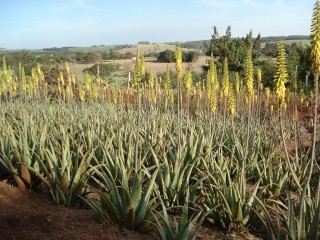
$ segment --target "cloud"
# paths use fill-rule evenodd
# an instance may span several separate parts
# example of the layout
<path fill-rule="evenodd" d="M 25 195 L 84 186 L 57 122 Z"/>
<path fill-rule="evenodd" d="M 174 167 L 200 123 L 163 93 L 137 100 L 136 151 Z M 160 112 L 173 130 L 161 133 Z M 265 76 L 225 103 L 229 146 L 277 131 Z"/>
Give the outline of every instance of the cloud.
<path fill-rule="evenodd" d="M 241 6 L 253 7 L 258 8 L 266 8 L 271 6 L 269 5 L 283 5 L 283 1 L 281 0 L 271 0 L 266 3 L 265 1 L 257 0 L 227 0 L 229 1 L 221 0 L 198 0 L 199 3 L 206 6 L 218 8 L 237 8 Z"/>
<path fill-rule="evenodd" d="M 93 6 L 88 3 L 88 0 L 72 0 L 73 3 L 78 6 L 89 9 L 94 10 L 98 10 L 97 8 Z"/>
<path fill-rule="evenodd" d="M 240 1 L 235 1 L 231 0 L 229 1 L 213 0 L 198 0 L 200 4 L 211 7 L 224 8 L 226 8 L 235 7 L 235 5 Z"/>

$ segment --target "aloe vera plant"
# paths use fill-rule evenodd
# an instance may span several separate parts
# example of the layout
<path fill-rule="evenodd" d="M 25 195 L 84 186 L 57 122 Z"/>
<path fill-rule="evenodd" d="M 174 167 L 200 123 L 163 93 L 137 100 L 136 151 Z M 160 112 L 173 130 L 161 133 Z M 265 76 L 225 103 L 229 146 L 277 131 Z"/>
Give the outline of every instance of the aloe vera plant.
<path fill-rule="evenodd" d="M 255 212 L 251 210 L 258 206 L 256 199 L 260 182 L 259 180 L 248 195 L 246 188 L 245 181 L 241 180 L 239 177 L 234 180 L 231 179 L 229 171 L 225 173 L 220 171 L 215 174 L 210 174 L 208 178 L 205 180 L 204 185 L 203 193 L 200 205 L 206 210 L 215 209 L 207 217 L 213 220 L 213 222 L 218 224 L 227 229 L 232 228 L 241 228 L 247 226 L 254 225 L 257 219 Z M 256 211 L 261 212 L 257 208 Z"/>
<path fill-rule="evenodd" d="M 150 179 L 148 179 L 148 184 L 143 187 L 144 177 L 145 175 L 142 170 L 138 173 L 133 173 L 132 177 L 128 178 L 126 169 L 121 169 L 120 178 L 116 180 L 114 180 L 112 175 L 107 168 L 102 168 L 95 171 L 99 180 L 97 180 L 101 189 L 93 189 L 93 192 L 99 196 L 100 202 L 98 203 L 88 198 L 85 200 L 98 216 L 100 220 L 109 222 L 111 221 L 124 226 L 131 230 L 136 230 L 143 233 L 150 231 L 153 229 L 152 225 L 147 221 L 154 221 L 154 217 L 152 214 L 152 210 L 156 208 L 158 204 L 155 197 L 153 197 L 153 193 L 155 186 L 155 179 L 157 175 L 157 171 L 154 172 Z"/>
<path fill-rule="evenodd" d="M 54 203 L 68 206 L 73 204 L 81 195 L 85 194 L 85 185 L 93 173 L 94 172 L 88 170 L 94 151 L 83 153 L 82 148 L 74 143 L 73 150 L 71 152 L 70 137 L 66 135 L 62 144 L 53 144 L 50 140 L 47 148 L 42 155 L 41 154 L 37 160 L 38 164 L 43 168 L 41 174 L 32 168 L 27 168 L 38 176 L 50 192 Z"/>
<path fill-rule="evenodd" d="M 157 156 L 154 150 L 151 147 L 151 151 L 153 154 L 155 164 L 159 170 L 157 178 L 157 184 L 159 188 L 159 193 L 163 199 L 165 205 L 169 207 L 183 203 L 186 193 L 186 191 L 189 186 L 189 182 L 190 177 L 193 172 L 195 166 L 199 161 L 199 153 L 197 156 L 196 152 L 197 144 L 195 144 L 192 148 L 188 147 L 184 148 L 181 152 L 182 159 L 180 160 L 176 159 L 176 156 L 171 148 L 167 146 L 167 154 L 165 154 L 161 157 Z"/>
<path fill-rule="evenodd" d="M 299 195 L 300 199 L 300 202 L 296 203 L 292 201 L 290 192 L 288 192 L 287 198 L 286 205 L 278 205 L 279 217 L 282 223 L 284 230 L 286 234 L 285 238 L 292 240 L 302 239 L 311 240 L 316 240 L 320 239 L 320 182 L 319 180 L 318 189 L 314 198 L 307 196 L 302 200 L 302 194 Z M 302 218 L 298 217 L 301 210 L 303 213 Z"/>
<path fill-rule="evenodd" d="M 3 136 L 0 141 L 0 163 L 13 178 L 18 186 L 21 188 L 35 189 L 41 182 L 41 181 L 37 173 L 42 172 L 43 168 L 38 163 L 37 159 L 39 154 L 44 151 L 45 146 L 47 127 L 45 123 L 40 131 L 39 129 L 38 135 L 34 132 L 35 128 L 35 123 L 31 120 L 25 119 L 24 123 L 21 123 L 22 126 L 16 126 L 17 130 L 13 130 L 12 123 L 6 123 L 7 128 L 3 131 Z M 35 169 L 36 173 L 32 171 L 29 168 Z"/>
<path fill-rule="evenodd" d="M 184 205 L 181 208 L 181 217 L 179 220 L 174 216 L 174 223 L 172 227 L 170 216 L 168 214 L 168 210 L 161 198 L 160 199 L 161 204 L 162 208 L 162 211 L 158 211 L 154 210 L 155 214 L 155 218 L 156 222 L 155 223 L 149 222 L 154 225 L 158 232 L 162 240 L 170 239 L 175 240 L 191 240 L 196 239 L 198 231 L 206 217 L 211 211 L 207 211 L 204 215 L 202 211 L 195 213 L 190 216 L 189 199 L 189 190 L 188 188 Z"/>

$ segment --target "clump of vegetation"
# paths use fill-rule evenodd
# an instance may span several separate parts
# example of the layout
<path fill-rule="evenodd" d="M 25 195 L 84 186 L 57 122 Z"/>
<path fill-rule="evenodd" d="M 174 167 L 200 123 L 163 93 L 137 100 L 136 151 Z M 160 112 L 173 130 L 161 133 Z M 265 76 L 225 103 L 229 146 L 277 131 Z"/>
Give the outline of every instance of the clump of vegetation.
<path fill-rule="evenodd" d="M 90 75 L 97 76 L 99 75 L 102 78 L 110 77 L 112 74 L 113 73 L 120 70 L 121 65 L 117 63 L 118 64 L 96 64 L 91 67 L 84 69 L 83 72 L 86 73 L 86 72 L 90 74 Z M 99 72 L 98 74 L 98 70 L 99 68 Z"/>
<path fill-rule="evenodd" d="M 157 59 L 158 62 L 170 63 L 175 62 L 175 52 L 171 50 L 168 49 L 164 51 L 159 53 L 159 55 Z M 197 52 L 193 51 L 185 52 L 183 50 L 182 55 L 182 61 L 185 62 L 194 62 L 198 59 L 200 54 Z"/>

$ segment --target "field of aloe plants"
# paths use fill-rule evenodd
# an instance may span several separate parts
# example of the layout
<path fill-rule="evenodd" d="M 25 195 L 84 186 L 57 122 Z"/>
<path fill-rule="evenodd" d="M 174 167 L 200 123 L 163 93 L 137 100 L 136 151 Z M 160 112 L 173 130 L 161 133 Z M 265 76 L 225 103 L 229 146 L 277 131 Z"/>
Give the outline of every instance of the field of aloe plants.
<path fill-rule="evenodd" d="M 172 88 L 169 71 L 163 81 L 154 78 L 151 71 L 146 75 L 143 56 L 137 58 L 133 81 L 127 86 L 111 86 L 95 76 L 76 76 L 70 72 L 67 62 L 56 81 L 48 82 L 39 65 L 30 76 L 25 76 L 23 66 L 17 74 L 4 63 L 0 72 L 1 101 L 0 106 L 0 176 L 21 188 L 35 190 L 40 187 L 47 189 L 54 204 L 70 207 L 80 202 L 88 204 L 102 222 L 112 222 L 141 233 L 157 232 L 161 239 L 195 239 L 202 224 L 217 226 L 221 229 L 239 231 L 248 230 L 267 239 L 320 239 L 320 203 L 319 152 L 317 141 L 317 111 L 315 110 L 309 127 L 300 117 L 298 109 L 317 108 L 318 88 L 318 75 L 320 71 L 320 3 L 316 1 L 312 29 L 312 57 L 315 80 L 314 92 L 309 96 L 300 91 L 295 79 L 288 79 L 284 45 L 279 45 L 277 68 L 275 75 L 276 88 L 271 90 L 263 86 L 263 72 L 253 67 L 251 49 L 248 49 L 244 73 L 229 72 L 227 59 L 222 69 L 217 68 L 212 55 L 206 80 L 193 84 L 191 69 L 183 74 L 180 45 L 176 50 L 176 64 L 177 88 Z M 312 146 L 306 146 L 303 139 L 310 135 Z M 292 88 L 285 88 L 289 80 Z"/>

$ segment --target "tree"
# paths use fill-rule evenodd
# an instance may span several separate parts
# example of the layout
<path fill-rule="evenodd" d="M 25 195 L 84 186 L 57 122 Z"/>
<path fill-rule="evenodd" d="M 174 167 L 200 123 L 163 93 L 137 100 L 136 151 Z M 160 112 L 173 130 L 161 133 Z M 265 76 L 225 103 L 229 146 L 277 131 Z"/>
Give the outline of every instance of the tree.
<path fill-rule="evenodd" d="M 95 63 L 101 60 L 101 56 L 100 53 L 96 52 L 88 52 L 85 58 L 87 63 Z"/>
<path fill-rule="evenodd" d="M 76 60 L 79 62 L 87 60 L 86 59 L 86 54 L 82 52 L 77 52 L 76 55 Z"/>
<path fill-rule="evenodd" d="M 104 52 L 101 54 L 102 59 L 105 60 L 109 60 L 110 59 L 110 55 L 108 51 Z"/>
<path fill-rule="evenodd" d="M 200 54 L 197 52 L 192 51 L 188 52 L 182 52 L 182 58 L 183 62 L 194 62 L 198 59 Z"/>
<path fill-rule="evenodd" d="M 207 55 L 210 56 L 212 52 L 214 56 L 217 57 L 221 65 L 222 65 L 225 58 L 229 59 L 228 60 L 229 68 L 230 71 L 240 71 L 244 70 L 244 65 L 248 48 L 252 48 L 254 44 L 253 60 L 255 61 L 259 56 L 260 54 L 260 33 L 253 44 L 252 45 L 252 32 L 248 33 L 245 38 L 241 38 L 231 39 L 231 27 L 229 26 L 227 30 L 225 35 L 220 37 L 215 26 L 214 29 L 214 34 L 213 34 L 208 48 Z"/>
<path fill-rule="evenodd" d="M 111 76 L 112 73 L 120 70 L 120 67 L 121 65 L 117 63 L 118 64 L 111 63 L 113 64 L 96 64 L 89 68 L 87 68 L 83 70 L 84 73 L 88 73 L 91 75 L 97 76 L 98 72 L 98 65 L 99 67 L 99 75 L 101 78 L 105 78 Z"/>
<path fill-rule="evenodd" d="M 166 51 L 160 52 L 159 56 L 157 60 L 159 62 L 171 63 L 175 61 L 175 52 L 168 49 L 164 50 Z"/>
<path fill-rule="evenodd" d="M 115 50 L 111 50 L 109 53 L 109 58 L 112 60 L 120 59 L 120 55 L 119 51 Z"/>
<path fill-rule="evenodd" d="M 170 63 L 175 61 L 175 55 L 174 51 L 168 50 L 168 49 L 164 51 L 159 53 L 159 55 L 157 61 L 160 62 Z M 188 52 L 182 52 L 182 62 L 192 62 L 196 61 L 199 57 L 200 54 L 198 52 L 190 51 Z"/>
<path fill-rule="evenodd" d="M 287 60 L 287 64 L 288 74 L 290 81 L 291 79 L 290 83 L 294 90 L 298 90 L 296 89 L 297 81 L 297 71 L 299 67 L 300 63 L 300 57 L 299 53 L 295 50 L 293 50 L 293 52 L 292 50 L 288 56 Z"/>
<path fill-rule="evenodd" d="M 35 60 L 35 56 L 30 53 L 30 51 L 24 50 L 16 52 L 15 52 L 13 56 L 16 60 L 17 62 L 22 64 L 23 65 L 32 64 Z"/>
<path fill-rule="evenodd" d="M 257 62 L 257 65 L 261 70 L 263 74 L 263 83 L 265 87 L 269 87 L 274 88 L 275 84 L 274 79 L 274 74 L 276 70 L 276 66 L 273 60 L 271 59 L 267 59 L 265 60 L 264 60 Z"/>
<path fill-rule="evenodd" d="M 259 33 L 253 44 L 252 50 L 253 58 L 254 59 L 258 59 L 260 57 L 261 53 L 261 34 Z"/>
<path fill-rule="evenodd" d="M 132 59 L 133 55 L 133 53 L 131 52 L 127 52 L 124 54 L 124 58 L 127 59 Z"/>
<path fill-rule="evenodd" d="M 272 57 L 276 57 L 277 55 L 277 47 L 278 47 L 276 43 L 270 43 L 268 42 L 262 50 L 262 52 L 264 55 Z"/>

